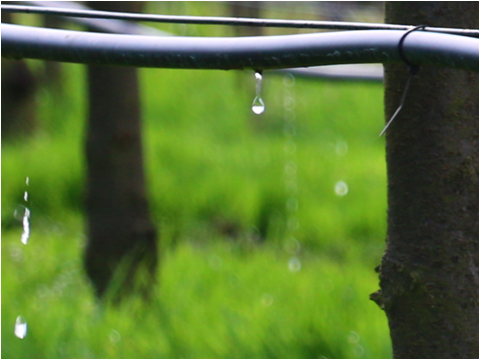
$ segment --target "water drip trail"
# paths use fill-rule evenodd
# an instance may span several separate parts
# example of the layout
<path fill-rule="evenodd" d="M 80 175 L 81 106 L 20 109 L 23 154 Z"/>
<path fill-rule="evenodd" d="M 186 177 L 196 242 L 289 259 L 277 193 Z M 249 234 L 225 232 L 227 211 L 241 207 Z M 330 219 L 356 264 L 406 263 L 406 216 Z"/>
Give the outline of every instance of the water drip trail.
<path fill-rule="evenodd" d="M 261 97 L 261 93 L 263 76 L 260 70 L 255 72 L 256 86 L 256 95 L 252 103 L 252 110 L 256 115 L 262 114 L 265 110 L 265 104 L 262 98 Z"/>
<path fill-rule="evenodd" d="M 26 337 L 27 333 L 27 323 L 24 317 L 20 316 L 19 315 L 16 319 L 15 324 L 14 331 L 15 337 L 16 335 L 19 339 L 23 339 Z"/>
<path fill-rule="evenodd" d="M 23 230 L 20 241 L 25 245 L 27 244 L 30 236 L 30 209 L 27 207 L 29 199 L 29 194 L 27 190 L 25 190 L 23 195 L 24 205 L 20 205 L 24 212 L 22 219 Z M 19 315 L 15 321 L 14 330 L 14 334 L 17 338 L 22 339 L 26 337 L 28 329 L 27 323 L 24 317 Z M 25 183 L 28 188 L 29 185 L 29 177 L 26 177 Z M 17 219 L 17 210 L 15 210 L 14 215 Z"/>
<path fill-rule="evenodd" d="M 283 106 L 284 108 L 284 127 L 285 143 L 284 147 L 285 161 L 284 178 L 285 182 L 286 200 L 285 208 L 286 212 L 286 223 L 287 227 L 286 232 L 285 250 L 289 253 L 291 257 L 288 263 L 288 268 L 290 272 L 297 272 L 301 270 L 301 262 L 298 256 L 301 248 L 301 244 L 296 238 L 296 234 L 299 228 L 300 224 L 297 217 L 299 208 L 298 193 L 297 157 L 296 153 L 297 149 L 295 138 L 297 129 L 295 108 L 296 104 L 295 93 L 295 79 L 292 74 L 288 73 L 283 78 L 284 90 Z"/>
<path fill-rule="evenodd" d="M 30 211 L 29 209 L 25 204 L 24 209 L 24 214 L 22 219 L 23 231 L 23 232 L 21 236 L 21 242 L 25 245 L 27 244 L 30 236 Z M 28 203 L 28 199 L 29 195 L 27 190 L 24 193 L 24 200 L 27 205 Z M 29 179 L 30 178 L 26 177 L 26 186 L 29 186 Z"/>
<path fill-rule="evenodd" d="M 21 236 L 21 242 L 25 245 L 27 244 L 30 236 L 30 224 L 29 220 L 30 216 L 30 211 L 26 206 L 25 208 L 25 212 L 22 220 L 23 228 L 23 232 Z"/>

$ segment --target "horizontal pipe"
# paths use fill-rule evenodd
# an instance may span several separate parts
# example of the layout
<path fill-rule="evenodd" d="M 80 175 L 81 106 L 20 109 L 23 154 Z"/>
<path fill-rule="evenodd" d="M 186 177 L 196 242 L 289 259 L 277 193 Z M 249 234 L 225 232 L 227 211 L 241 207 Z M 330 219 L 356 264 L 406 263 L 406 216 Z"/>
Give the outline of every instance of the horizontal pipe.
<path fill-rule="evenodd" d="M 299 77 L 339 81 L 368 82 L 383 82 L 383 69 L 381 65 L 375 64 L 369 64 L 365 65 L 359 64 L 355 65 L 340 65 L 322 66 L 296 69 L 278 70 L 277 72 L 281 74 L 288 72 Z M 154 28 L 140 25 L 138 23 L 124 20 L 111 20 L 73 17 L 64 17 L 67 21 L 71 21 L 97 31 L 109 33 L 166 36 L 174 36 L 173 34 L 161 31 Z M 91 10 L 90 8 L 73 1 L 65 1 L 61 2 L 55 1 L 22 1 L 20 2 L 39 7 L 52 7 L 77 10 Z"/>
<path fill-rule="evenodd" d="M 340 64 L 401 62 L 398 50 L 398 44 L 405 31 L 383 30 L 355 31 L 275 36 L 225 38 L 201 37 L 160 37 L 129 35 L 103 34 L 5 24 L 1 24 L 1 40 L 2 56 L 12 58 L 27 58 L 90 64 L 104 64 L 143 67 L 197 69 L 272 69 Z M 410 62 L 419 65 L 434 65 L 478 71 L 479 49 L 479 39 L 446 34 L 415 31 L 407 36 L 403 44 L 403 52 Z"/>
<path fill-rule="evenodd" d="M 385 24 L 375 23 L 350 22 L 328 21 L 302 20 L 269 19 L 199 16 L 191 16 L 131 13 L 78 9 L 65 9 L 29 6 L 9 5 L 1 5 L 2 11 L 26 13 L 49 15 L 77 17 L 104 19 L 110 19 L 167 23 L 197 24 L 206 25 L 248 26 L 263 27 L 292 28 L 326 29 L 333 30 L 407 30 L 413 27 L 409 25 Z M 447 33 L 466 36 L 479 37 L 479 29 L 440 28 L 427 26 L 424 30 L 429 31 Z"/>

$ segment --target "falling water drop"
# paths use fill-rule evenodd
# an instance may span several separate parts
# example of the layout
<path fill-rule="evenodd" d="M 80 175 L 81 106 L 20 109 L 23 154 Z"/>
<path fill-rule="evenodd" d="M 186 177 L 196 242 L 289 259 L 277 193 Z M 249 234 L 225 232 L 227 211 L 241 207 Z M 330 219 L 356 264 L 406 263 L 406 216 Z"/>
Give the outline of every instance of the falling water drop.
<path fill-rule="evenodd" d="M 302 265 L 300 260 L 296 257 L 291 257 L 288 263 L 288 268 L 291 272 L 295 273 L 301 270 Z"/>
<path fill-rule="evenodd" d="M 19 204 L 19 205 L 16 206 L 14 210 L 13 215 L 16 220 L 21 221 L 23 220 L 25 206 Z"/>
<path fill-rule="evenodd" d="M 262 294 L 261 303 L 266 307 L 271 306 L 273 304 L 274 300 L 273 296 L 269 294 L 264 294 L 263 296 Z"/>
<path fill-rule="evenodd" d="M 256 85 L 256 95 L 252 103 L 252 110 L 256 115 L 262 114 L 265 110 L 265 104 L 261 96 L 262 81 L 263 77 L 261 71 L 256 71 L 255 73 Z"/>
<path fill-rule="evenodd" d="M 348 336 L 348 341 L 351 343 L 358 343 L 360 339 L 360 335 L 357 332 L 351 331 Z"/>
<path fill-rule="evenodd" d="M 291 73 L 285 73 L 285 76 L 283 78 L 283 84 L 287 87 L 293 87 L 295 84 L 295 78 L 293 74 Z"/>
<path fill-rule="evenodd" d="M 25 207 L 25 211 L 22 222 L 23 224 L 23 232 L 21 236 L 21 242 L 25 245 L 27 244 L 30 236 L 30 224 L 29 220 L 30 216 L 30 211 L 29 209 Z"/>
<path fill-rule="evenodd" d="M 109 335 L 109 338 L 112 343 L 118 343 L 121 339 L 121 334 L 117 331 L 112 329 Z"/>
<path fill-rule="evenodd" d="M 263 99 L 260 97 L 256 96 L 252 104 L 252 111 L 256 114 L 258 115 L 263 113 L 265 110 L 265 105 Z"/>
<path fill-rule="evenodd" d="M 287 199 L 286 205 L 286 209 L 288 213 L 296 213 L 298 210 L 298 201 L 296 196 L 291 196 L 291 197 Z"/>
<path fill-rule="evenodd" d="M 356 343 L 353 349 L 353 353 L 355 358 L 361 358 L 364 353 L 364 349 L 361 345 L 357 344 Z"/>
<path fill-rule="evenodd" d="M 292 237 L 288 239 L 287 239 L 284 244 L 284 247 L 287 252 L 294 255 L 299 253 L 301 248 L 301 244 L 300 243 L 296 238 Z"/>
<path fill-rule="evenodd" d="M 24 210 L 24 214 L 22 218 L 23 232 L 21 236 L 21 242 L 25 245 L 27 244 L 30 236 L 30 210 L 25 206 L 23 206 Z M 24 196 L 23 198 L 26 203 L 28 202 L 28 198 L 29 196 L 28 191 L 24 191 Z M 29 186 L 29 177 L 26 177 L 25 184 L 26 182 L 26 186 Z M 15 214 L 13 215 L 16 215 L 16 211 Z"/>
<path fill-rule="evenodd" d="M 23 339 L 26 337 L 27 331 L 27 323 L 24 317 L 20 316 L 19 315 L 16 319 L 15 324 L 14 333 L 18 338 Z"/>
<path fill-rule="evenodd" d="M 338 196 L 344 196 L 348 193 L 349 189 L 347 184 L 343 181 L 338 181 L 335 186 L 335 194 Z"/>
<path fill-rule="evenodd" d="M 348 152 L 348 143 L 344 141 L 338 141 L 335 146 L 335 150 L 337 155 L 339 156 L 343 156 L 347 154 Z"/>

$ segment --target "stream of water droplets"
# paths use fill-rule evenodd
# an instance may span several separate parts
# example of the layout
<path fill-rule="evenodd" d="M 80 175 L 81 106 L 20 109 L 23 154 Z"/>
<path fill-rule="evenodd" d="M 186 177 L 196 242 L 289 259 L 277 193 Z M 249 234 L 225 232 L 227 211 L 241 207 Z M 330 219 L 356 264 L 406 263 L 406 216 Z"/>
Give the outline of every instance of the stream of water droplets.
<path fill-rule="evenodd" d="M 21 237 L 21 242 L 25 245 L 27 244 L 30 236 L 30 209 L 26 206 L 28 203 L 28 195 L 29 197 L 28 191 L 24 191 L 24 199 L 25 203 L 24 210 L 24 214 L 22 219 L 23 231 Z M 26 181 L 26 186 L 29 186 L 29 178 L 27 177 L 25 183 Z"/>
<path fill-rule="evenodd" d="M 297 130 L 295 109 L 296 105 L 295 90 L 295 78 L 291 73 L 286 73 L 283 79 L 284 91 L 283 98 L 284 120 L 284 128 L 285 142 L 284 149 L 285 161 L 284 176 L 286 196 L 287 200 L 285 206 L 287 217 L 287 227 L 286 234 L 285 249 L 291 256 L 288 263 L 288 269 L 292 272 L 297 272 L 301 270 L 302 264 L 298 257 L 301 247 L 301 243 L 297 240 L 296 235 L 300 225 L 297 217 L 299 206 L 298 196 L 297 149 L 295 138 Z"/>
<path fill-rule="evenodd" d="M 23 196 L 24 204 L 19 206 L 23 210 L 22 223 L 23 231 L 21 235 L 20 241 L 26 246 L 30 237 L 30 210 L 27 206 L 29 201 L 29 194 L 26 189 Z M 19 315 L 15 320 L 14 333 L 17 338 L 22 339 L 26 338 L 28 328 L 27 323 L 24 317 Z M 26 186 L 29 187 L 29 177 L 26 177 L 25 182 Z M 13 216 L 19 219 L 18 215 L 18 210 L 16 209 Z"/>

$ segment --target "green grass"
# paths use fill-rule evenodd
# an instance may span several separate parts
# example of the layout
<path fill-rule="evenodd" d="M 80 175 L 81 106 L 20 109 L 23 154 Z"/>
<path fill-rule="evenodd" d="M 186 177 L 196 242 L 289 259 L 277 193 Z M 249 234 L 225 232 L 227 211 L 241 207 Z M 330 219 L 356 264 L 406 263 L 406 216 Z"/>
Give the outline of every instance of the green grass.
<path fill-rule="evenodd" d="M 372 358 L 390 356 L 385 318 L 367 296 L 376 283 L 375 275 L 352 257 L 347 266 L 322 255 L 307 254 L 300 256 L 301 270 L 293 272 L 288 269 L 289 255 L 266 245 L 246 252 L 228 243 L 218 243 L 200 247 L 185 243 L 163 253 L 159 286 L 151 303 L 145 305 L 134 299 L 117 308 L 111 307 L 103 309 L 96 304 L 82 273 L 80 260 L 82 236 L 68 233 L 40 235 L 26 247 L 19 243 L 13 234 L 4 238 L 2 257 L 3 269 L 9 269 L 8 274 L 2 272 L 2 288 L 4 295 L 2 303 L 2 358 L 82 358 L 86 357 L 131 358 L 292 358 L 301 357 Z M 26 338 L 20 341 L 13 334 L 14 319 L 20 314 L 26 318 L 30 329 Z"/>
<path fill-rule="evenodd" d="M 385 315 L 367 296 L 378 288 L 378 280 L 373 268 L 379 263 L 384 246 L 386 197 L 384 142 L 377 136 L 383 125 L 382 86 L 297 79 L 293 88 L 296 120 L 295 154 L 286 154 L 283 76 L 265 72 L 263 95 L 267 108 L 262 116 L 254 116 L 250 109 L 255 87 L 253 72 L 162 70 L 141 70 L 144 123 L 144 148 L 149 197 L 153 220 L 161 230 L 161 267 L 153 301 L 147 305 L 134 298 L 117 308 L 97 305 L 82 269 L 82 251 L 85 240 L 83 213 L 85 86 L 82 66 L 65 65 L 65 94 L 60 98 L 43 89 L 38 96 L 41 130 L 34 137 L 2 144 L 2 358 L 276 358 L 379 358 L 392 357 Z M 296 162 L 298 212 L 290 213 L 285 207 L 292 194 L 286 190 L 285 168 L 290 160 Z M 32 234 L 28 246 L 20 244 L 21 222 L 12 213 L 25 204 L 31 209 Z M 25 316 L 30 327 L 26 339 L 15 338 L 13 329 L 17 315 Z M 344 197 L 334 194 L 337 181 L 347 182 L 349 191 Z M 301 261 L 301 271 L 291 272 L 288 265 L 293 256 Z M 298 221 L 298 230 L 289 229 L 287 224 L 294 216 Z M 23 199 L 24 190 L 29 192 L 28 204 Z M 227 237 L 224 227 L 235 229 Z"/>

